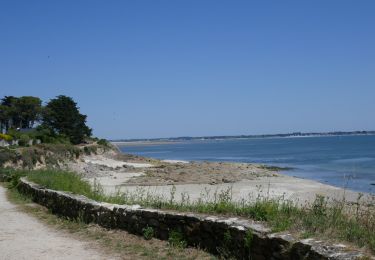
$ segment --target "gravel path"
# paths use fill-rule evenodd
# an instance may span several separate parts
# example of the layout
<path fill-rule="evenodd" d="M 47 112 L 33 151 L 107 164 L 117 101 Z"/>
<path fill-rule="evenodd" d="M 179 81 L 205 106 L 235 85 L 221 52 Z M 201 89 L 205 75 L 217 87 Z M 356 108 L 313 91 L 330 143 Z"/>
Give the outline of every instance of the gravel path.
<path fill-rule="evenodd" d="M 31 216 L 18 210 L 16 205 L 11 204 L 6 198 L 6 189 L 0 186 L 0 259 L 39 259 L 95 259 L 110 259 L 101 255 L 97 250 L 90 248 L 90 243 L 80 241 L 73 238 L 68 234 L 62 231 L 58 232 L 44 225 Z"/>

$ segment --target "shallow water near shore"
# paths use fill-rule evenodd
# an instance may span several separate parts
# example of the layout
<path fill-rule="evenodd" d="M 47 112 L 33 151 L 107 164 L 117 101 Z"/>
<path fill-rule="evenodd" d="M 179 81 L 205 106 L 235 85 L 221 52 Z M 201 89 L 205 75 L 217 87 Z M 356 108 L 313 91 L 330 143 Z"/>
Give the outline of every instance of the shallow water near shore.
<path fill-rule="evenodd" d="M 292 176 L 314 180 L 336 186 L 363 192 L 375 193 L 375 136 L 332 136 L 328 137 L 279 138 L 247 139 L 205 140 L 149 145 L 133 145 L 119 146 L 122 152 L 160 159 L 184 160 L 189 161 L 218 161 L 259 163 L 283 167 L 292 167 L 292 170 L 284 171 L 282 173 Z"/>

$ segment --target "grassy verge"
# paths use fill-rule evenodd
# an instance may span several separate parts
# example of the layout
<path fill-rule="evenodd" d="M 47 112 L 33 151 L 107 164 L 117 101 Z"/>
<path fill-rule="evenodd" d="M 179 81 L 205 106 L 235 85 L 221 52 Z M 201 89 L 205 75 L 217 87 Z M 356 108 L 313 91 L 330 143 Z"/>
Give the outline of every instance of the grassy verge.
<path fill-rule="evenodd" d="M 215 259 L 213 256 L 201 250 L 192 248 L 181 248 L 170 245 L 170 243 L 151 238 L 147 240 L 135 235 L 130 234 L 125 231 L 115 230 L 108 230 L 97 225 L 88 224 L 78 221 L 73 221 L 58 217 L 48 212 L 44 207 L 31 203 L 31 200 L 21 194 L 10 184 L 8 184 L 9 187 L 7 195 L 9 201 L 18 205 L 21 210 L 35 217 L 44 223 L 57 230 L 69 233 L 74 238 L 92 243 L 92 247 L 97 248 L 109 256 L 113 256 L 120 259 Z"/>
<path fill-rule="evenodd" d="M 362 203 L 359 196 L 357 204 L 349 206 L 345 201 L 328 201 L 325 197 L 318 196 L 314 202 L 303 207 L 299 207 L 295 204 L 282 198 L 278 199 L 270 199 L 266 197 L 259 197 L 254 201 L 233 201 L 230 189 L 215 194 L 210 198 L 203 196 L 198 200 L 190 201 L 188 194 L 182 194 L 182 201 L 175 201 L 175 189 L 171 188 L 170 198 L 160 197 L 141 189 L 133 193 L 119 193 L 109 196 L 105 194 L 99 185 L 92 186 L 73 173 L 58 171 L 46 170 L 44 171 L 33 171 L 13 172 L 14 176 L 27 176 L 29 180 L 52 189 L 67 191 L 84 195 L 95 200 L 120 204 L 139 204 L 146 207 L 203 213 L 231 215 L 244 217 L 266 222 L 275 232 L 287 230 L 293 231 L 304 237 L 314 236 L 341 241 L 345 241 L 355 244 L 360 247 L 365 247 L 375 253 L 375 208 Z"/>

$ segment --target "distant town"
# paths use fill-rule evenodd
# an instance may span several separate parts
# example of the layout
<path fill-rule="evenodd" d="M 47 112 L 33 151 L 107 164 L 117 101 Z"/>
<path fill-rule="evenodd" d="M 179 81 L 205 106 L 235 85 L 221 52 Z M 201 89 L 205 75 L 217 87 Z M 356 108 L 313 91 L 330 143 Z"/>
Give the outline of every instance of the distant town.
<path fill-rule="evenodd" d="M 303 137 L 326 136 L 339 136 L 362 135 L 375 135 L 375 131 L 335 131 L 333 132 L 308 132 L 304 133 L 300 132 L 287 133 L 283 134 L 273 134 L 251 135 L 242 135 L 220 136 L 211 136 L 191 137 L 187 136 L 183 137 L 159 138 L 141 139 L 123 139 L 109 140 L 112 142 L 125 142 L 150 141 L 154 142 L 163 141 L 161 142 L 168 141 L 179 141 L 202 140 L 211 140 L 234 139 L 239 139 L 262 138 L 279 138 L 286 137 L 284 138 L 293 137 Z"/>

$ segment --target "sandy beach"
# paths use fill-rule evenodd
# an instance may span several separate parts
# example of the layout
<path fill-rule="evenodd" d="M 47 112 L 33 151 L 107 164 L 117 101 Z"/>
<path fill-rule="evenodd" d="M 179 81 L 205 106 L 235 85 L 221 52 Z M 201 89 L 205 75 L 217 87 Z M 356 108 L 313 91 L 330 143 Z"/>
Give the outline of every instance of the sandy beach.
<path fill-rule="evenodd" d="M 288 176 L 281 174 L 276 170 L 268 168 L 258 164 L 213 162 L 190 162 L 170 160 L 158 160 L 131 155 L 110 153 L 106 154 L 85 156 L 79 162 L 68 164 L 70 169 L 83 175 L 87 181 L 100 183 L 107 194 L 118 192 L 142 192 L 164 197 L 168 199 L 174 191 L 174 198 L 179 201 L 188 197 L 190 201 L 201 199 L 213 200 L 214 196 L 224 192 L 229 192 L 235 201 L 246 200 L 254 200 L 258 197 L 279 198 L 290 200 L 303 205 L 314 200 L 318 194 L 334 200 L 341 200 L 345 198 L 346 201 L 355 203 L 360 193 L 305 179 Z M 373 196 L 365 193 L 361 200 L 372 200 Z"/>

